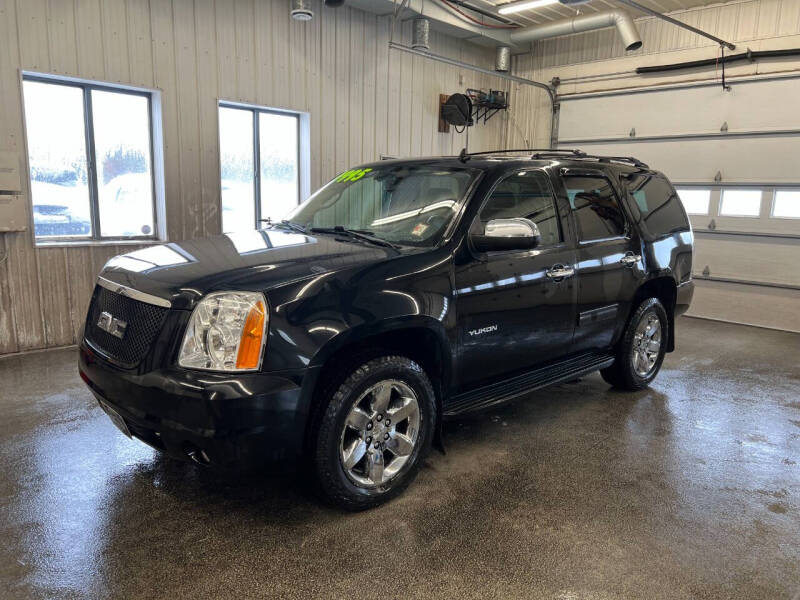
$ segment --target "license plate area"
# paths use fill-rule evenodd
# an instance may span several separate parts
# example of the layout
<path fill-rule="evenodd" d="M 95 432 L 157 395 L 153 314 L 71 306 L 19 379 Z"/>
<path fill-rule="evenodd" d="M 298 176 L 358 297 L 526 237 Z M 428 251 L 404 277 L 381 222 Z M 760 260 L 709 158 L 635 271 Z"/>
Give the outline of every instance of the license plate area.
<path fill-rule="evenodd" d="M 129 438 L 132 437 L 128 427 L 125 421 L 119 414 L 104 403 L 100 402 L 101 407 L 110 419 L 115 426 L 125 435 Z"/>

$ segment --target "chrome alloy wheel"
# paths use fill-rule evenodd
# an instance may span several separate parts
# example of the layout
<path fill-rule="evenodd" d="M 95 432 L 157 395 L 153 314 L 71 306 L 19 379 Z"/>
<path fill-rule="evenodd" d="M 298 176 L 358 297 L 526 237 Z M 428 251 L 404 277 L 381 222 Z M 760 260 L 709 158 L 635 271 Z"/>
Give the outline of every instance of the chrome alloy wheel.
<path fill-rule="evenodd" d="M 633 369 L 639 377 L 646 378 L 652 373 L 658 359 L 660 351 L 662 339 L 662 330 L 660 321 L 657 315 L 650 313 L 640 322 L 633 337 L 631 358 Z"/>
<path fill-rule="evenodd" d="M 340 441 L 340 461 L 348 478 L 361 487 L 376 487 L 386 483 L 396 475 L 409 459 L 418 441 L 420 422 L 420 411 L 416 393 L 406 384 L 397 380 L 383 380 L 370 387 L 356 400 L 347 417 Z"/>

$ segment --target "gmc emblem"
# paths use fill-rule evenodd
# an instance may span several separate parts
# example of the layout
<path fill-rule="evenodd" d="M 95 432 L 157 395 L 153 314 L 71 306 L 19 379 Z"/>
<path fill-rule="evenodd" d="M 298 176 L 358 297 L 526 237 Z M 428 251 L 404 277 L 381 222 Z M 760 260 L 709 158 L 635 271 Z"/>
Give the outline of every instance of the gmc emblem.
<path fill-rule="evenodd" d="M 108 333 L 120 339 L 124 338 L 127 326 L 127 322 L 114 318 L 109 312 L 102 312 L 96 326 Z"/>

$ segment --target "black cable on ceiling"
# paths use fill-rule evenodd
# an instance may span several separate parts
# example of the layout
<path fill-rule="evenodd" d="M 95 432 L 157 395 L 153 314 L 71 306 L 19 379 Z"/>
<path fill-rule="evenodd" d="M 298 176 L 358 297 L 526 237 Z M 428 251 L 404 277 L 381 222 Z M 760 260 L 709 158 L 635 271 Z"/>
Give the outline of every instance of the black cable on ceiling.
<path fill-rule="evenodd" d="M 760 59 L 800 56 L 800 48 L 789 49 L 756 51 L 748 51 L 743 53 L 728 55 L 719 59 L 715 58 L 677 63 L 639 67 L 635 70 L 637 74 L 647 74 L 660 73 L 679 70 L 727 64 L 738 61 L 747 60 L 751 62 Z"/>

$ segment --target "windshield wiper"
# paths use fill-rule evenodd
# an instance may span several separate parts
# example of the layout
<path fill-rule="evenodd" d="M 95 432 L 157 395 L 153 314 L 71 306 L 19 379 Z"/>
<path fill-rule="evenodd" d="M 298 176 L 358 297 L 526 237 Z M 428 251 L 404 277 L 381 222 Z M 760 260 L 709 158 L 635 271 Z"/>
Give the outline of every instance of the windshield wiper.
<path fill-rule="evenodd" d="M 282 226 L 289 229 L 301 233 L 306 234 L 308 233 L 307 229 L 303 226 L 299 224 L 287 220 L 283 220 L 278 223 L 273 223 L 272 226 L 274 227 L 278 227 Z"/>
<path fill-rule="evenodd" d="M 326 233 L 346 235 L 359 240 L 385 247 L 390 247 L 397 250 L 400 246 L 374 236 L 371 231 L 363 230 L 349 229 L 339 225 L 332 227 L 314 227 L 309 230 L 313 233 Z"/>

